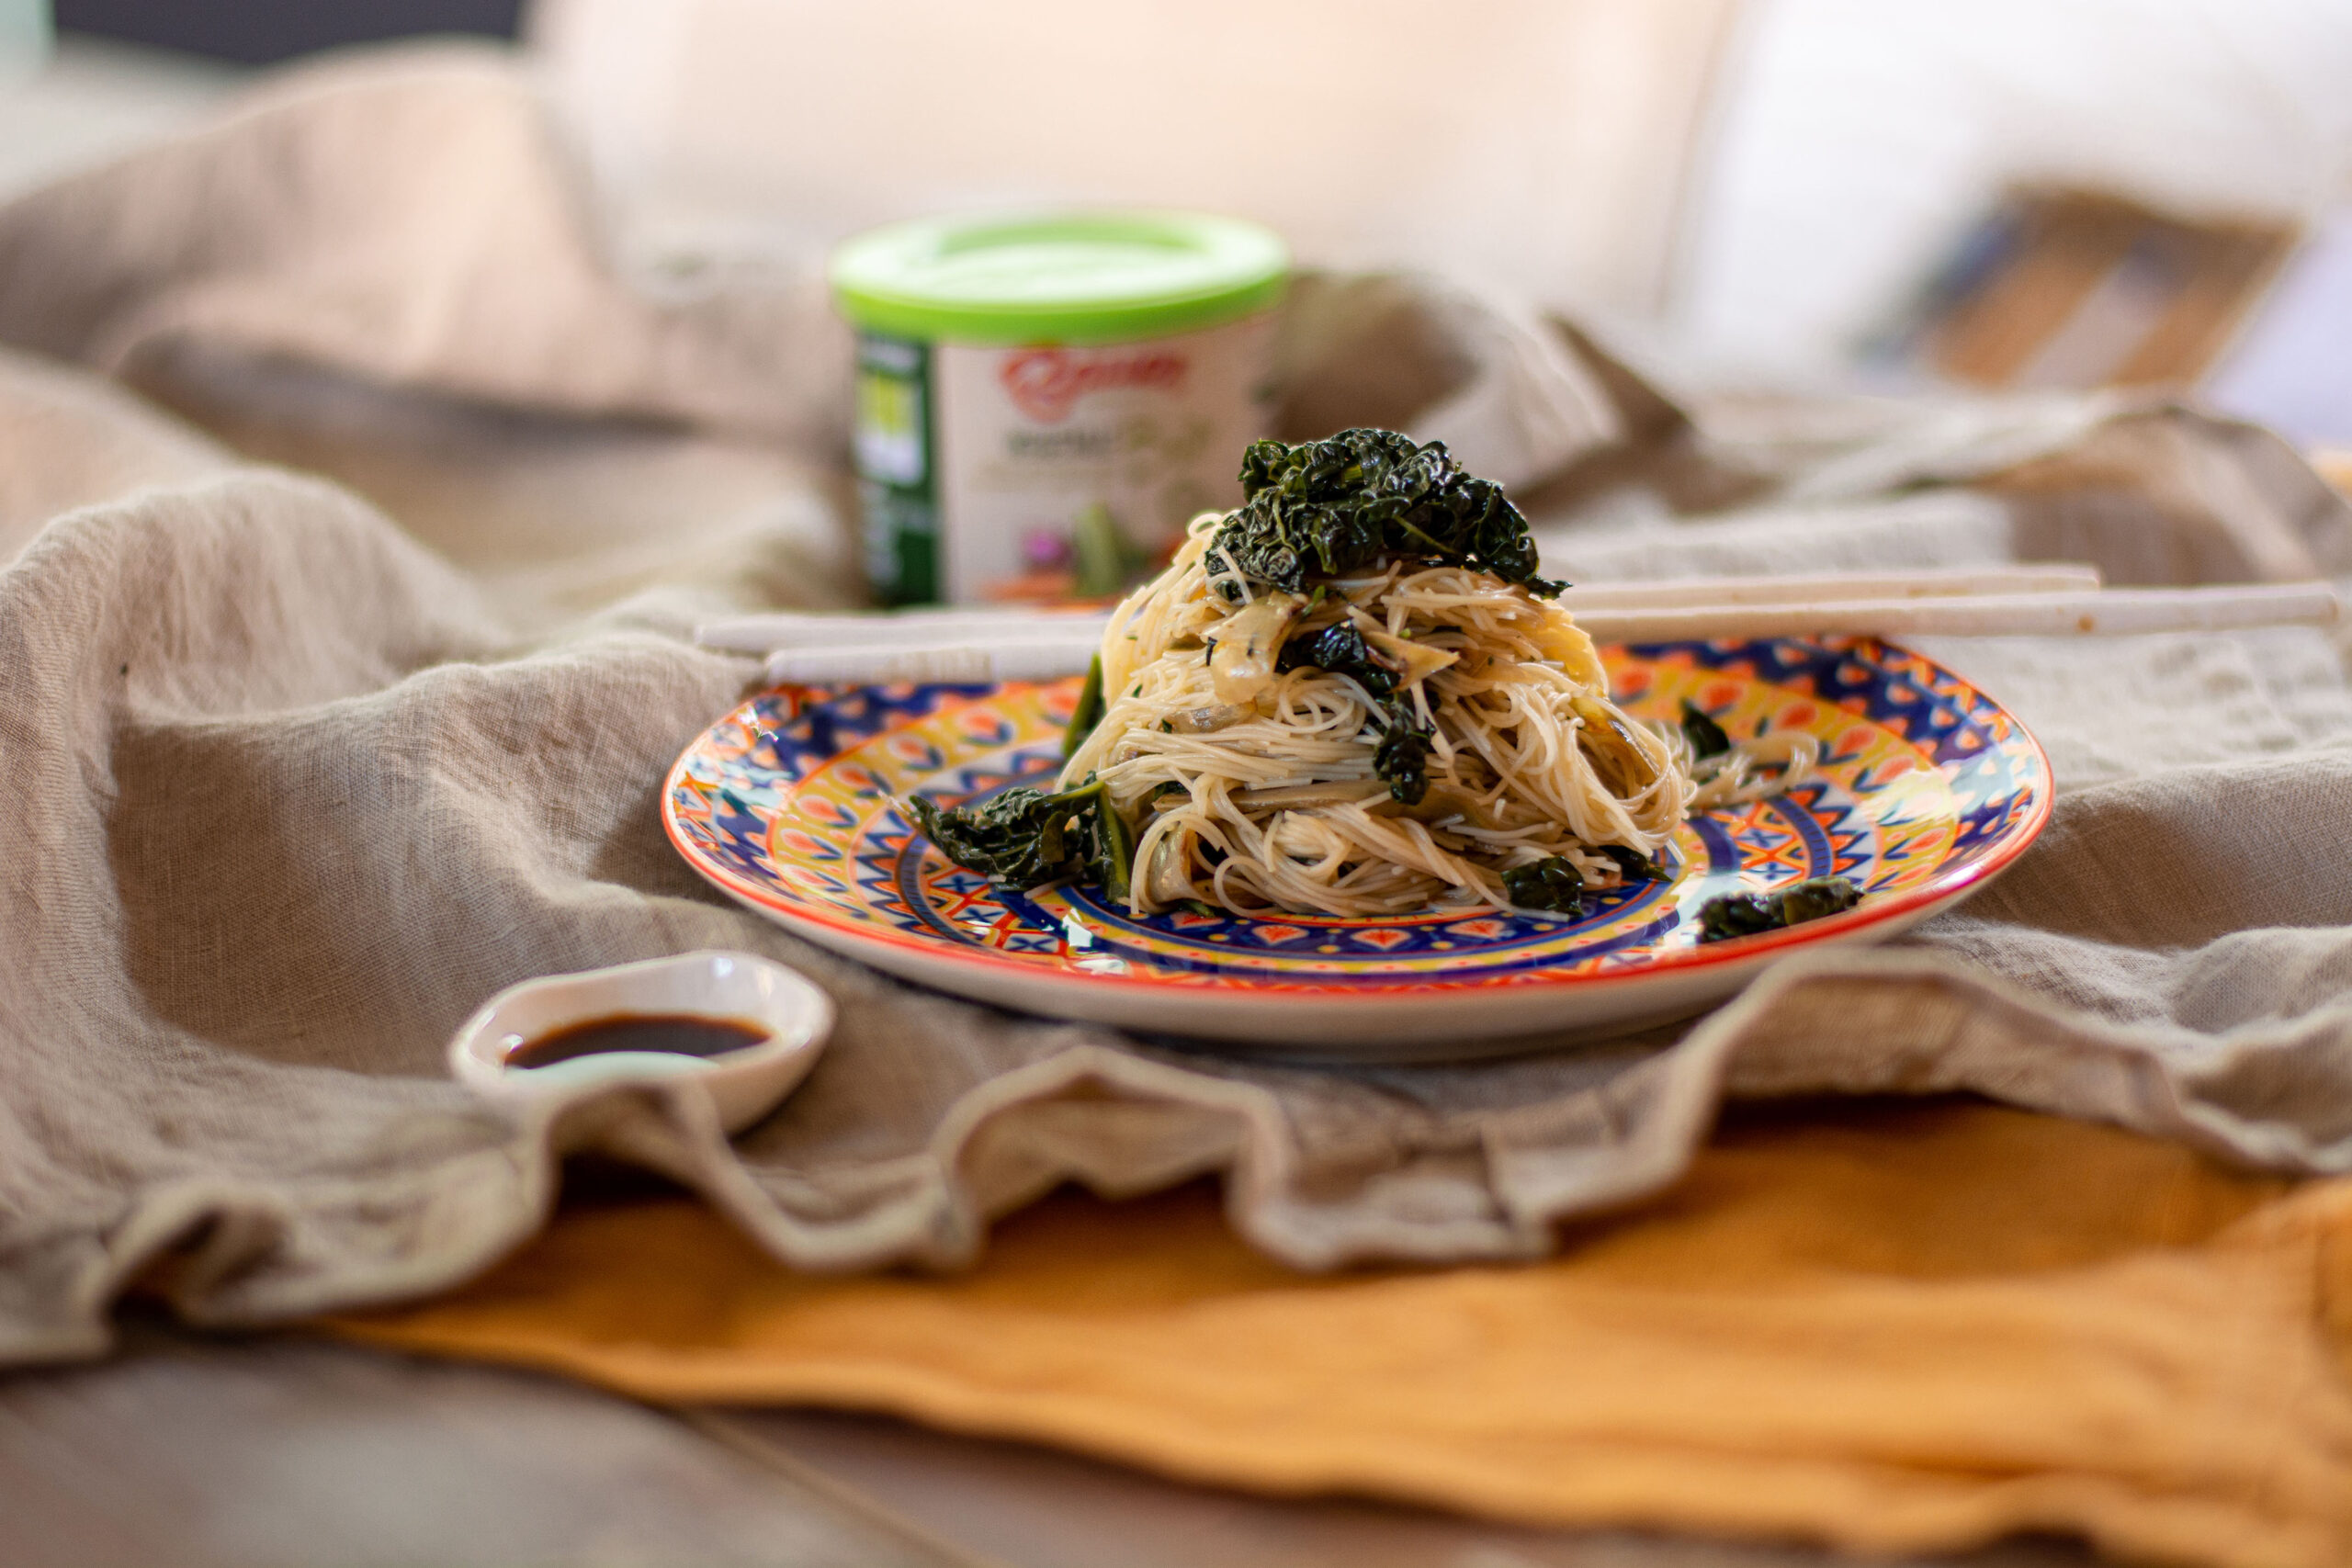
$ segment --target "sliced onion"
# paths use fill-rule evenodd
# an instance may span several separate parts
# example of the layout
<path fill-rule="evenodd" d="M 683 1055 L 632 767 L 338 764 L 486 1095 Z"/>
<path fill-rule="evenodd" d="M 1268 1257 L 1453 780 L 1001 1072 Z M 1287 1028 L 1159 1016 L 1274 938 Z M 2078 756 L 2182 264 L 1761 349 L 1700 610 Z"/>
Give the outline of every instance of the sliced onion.
<path fill-rule="evenodd" d="M 1254 706 L 1228 703 L 1185 710 L 1171 716 L 1168 722 L 1170 733 L 1192 735 L 1215 732 L 1257 716 Z"/>
<path fill-rule="evenodd" d="M 1658 770 L 1624 724 L 1604 703 L 1591 696 L 1579 694 L 1570 699 L 1569 707 L 1581 722 L 1577 740 L 1614 786 L 1613 792 L 1622 799 L 1635 795 L 1657 781 Z"/>
<path fill-rule="evenodd" d="M 1214 692 L 1221 704 L 1248 705 L 1275 679 L 1275 660 L 1288 628 L 1306 603 L 1301 595 L 1277 592 L 1259 599 L 1226 618 L 1215 630 L 1216 644 L 1210 664 Z"/>
<path fill-rule="evenodd" d="M 1459 654 L 1393 636 L 1371 618 L 1358 612 L 1355 622 L 1367 643 L 1397 671 L 1398 690 L 1408 689 L 1428 676 L 1458 661 Z"/>

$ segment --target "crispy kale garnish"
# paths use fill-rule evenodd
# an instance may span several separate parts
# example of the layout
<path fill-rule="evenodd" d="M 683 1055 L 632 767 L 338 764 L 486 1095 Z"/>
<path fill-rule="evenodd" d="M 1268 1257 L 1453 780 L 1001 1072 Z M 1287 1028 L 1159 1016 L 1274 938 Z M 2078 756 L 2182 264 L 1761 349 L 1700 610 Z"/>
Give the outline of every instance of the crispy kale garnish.
<path fill-rule="evenodd" d="M 1664 864 L 1625 846 L 1618 845 L 1599 845 L 1599 852 L 1613 862 L 1619 869 L 1623 881 L 1626 883 L 1671 880 L 1672 874 Z"/>
<path fill-rule="evenodd" d="M 1565 857 L 1555 856 L 1508 869 L 1501 875 L 1510 903 L 1516 908 L 1555 911 L 1573 919 L 1584 914 L 1583 894 L 1587 886 L 1576 865 Z M 1602 845 L 1597 851 L 1616 864 L 1622 877 L 1619 886 L 1639 882 L 1669 880 L 1672 874 L 1662 864 L 1629 848 L 1617 845 Z"/>
<path fill-rule="evenodd" d="M 1703 760 L 1730 751 L 1733 744 L 1728 735 L 1713 718 L 1686 698 L 1681 705 L 1681 728 L 1695 759 Z"/>
<path fill-rule="evenodd" d="M 1102 668 L 1101 656 L 1098 652 L 1091 660 L 1063 736 L 1062 753 L 1065 761 L 1074 754 L 1102 718 L 1106 706 L 1102 685 Z"/>
<path fill-rule="evenodd" d="M 1431 747 L 1430 730 L 1419 727 L 1408 705 L 1392 702 L 1383 707 L 1387 726 L 1374 750 L 1374 773 L 1387 784 L 1392 799 L 1404 806 L 1418 806 L 1428 793 L 1427 762 Z"/>
<path fill-rule="evenodd" d="M 1290 638 L 1281 649 L 1275 668 L 1281 672 L 1306 666 L 1352 678 L 1374 698 L 1387 697 L 1396 688 L 1396 671 L 1379 659 L 1357 627 L 1344 620 L 1313 633 Z"/>
<path fill-rule="evenodd" d="M 1440 441 L 1418 446 L 1409 437 L 1389 431 L 1356 427 L 1323 440 L 1291 445 L 1269 438 L 1249 447 L 1240 473 L 1245 503 L 1220 525 L 1212 542 L 1209 565 L 1213 573 L 1230 568 L 1258 581 L 1302 592 L 1311 579 L 1348 575 L 1391 555 L 1471 566 L 1551 597 L 1565 585 L 1537 576 L 1538 556 L 1525 519 L 1495 483 L 1465 474 Z"/>
<path fill-rule="evenodd" d="M 1729 894 L 1708 900 L 1700 909 L 1701 942 L 1714 942 L 1792 926 L 1849 909 L 1860 900 L 1860 891 L 1851 880 L 1839 874 L 1808 879 L 1776 892 Z"/>
<path fill-rule="evenodd" d="M 945 807 L 922 795 L 910 795 L 905 803 L 923 833 L 953 862 L 967 869 L 1023 889 L 1069 878 L 1097 881 L 1114 900 L 1126 897 L 1134 845 L 1126 826 L 1109 800 L 1108 786 L 1091 778 L 1086 784 L 1053 795 L 1032 787 L 1015 787 L 975 807 Z"/>
<path fill-rule="evenodd" d="M 1573 919 L 1585 914 L 1583 878 L 1574 864 L 1565 857 L 1555 856 L 1503 871 L 1502 880 L 1510 904 L 1518 908 L 1555 912 Z"/>
<path fill-rule="evenodd" d="M 1396 671 L 1384 663 L 1354 625 L 1342 621 L 1313 633 L 1290 638 L 1279 652 L 1276 667 L 1280 672 L 1308 666 L 1354 679 L 1375 702 L 1382 738 L 1375 747 L 1374 766 L 1376 775 L 1388 784 L 1392 797 L 1402 805 L 1419 805 L 1427 794 L 1426 762 L 1431 748 L 1430 731 L 1420 724 L 1412 705 L 1396 697 Z"/>

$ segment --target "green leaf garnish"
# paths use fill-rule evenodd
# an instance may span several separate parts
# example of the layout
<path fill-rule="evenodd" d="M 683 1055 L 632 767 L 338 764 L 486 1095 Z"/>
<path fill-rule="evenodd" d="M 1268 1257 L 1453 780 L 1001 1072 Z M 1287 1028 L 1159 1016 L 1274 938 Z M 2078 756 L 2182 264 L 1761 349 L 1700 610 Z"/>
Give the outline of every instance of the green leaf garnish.
<path fill-rule="evenodd" d="M 1681 704 L 1681 728 L 1690 747 L 1694 759 L 1702 760 L 1728 752 L 1733 744 L 1725 731 L 1711 716 L 1686 698 Z"/>
<path fill-rule="evenodd" d="M 1808 879 L 1776 892 L 1728 894 L 1708 900 L 1699 910 L 1702 942 L 1749 935 L 1817 919 L 1856 907 L 1862 894 L 1851 880 L 1839 874 Z"/>
<path fill-rule="evenodd" d="M 1471 566 L 1548 597 L 1566 585 L 1537 576 L 1538 554 L 1524 517 L 1494 483 L 1465 474 L 1440 441 L 1419 446 L 1396 432 L 1357 427 L 1319 441 L 1293 445 L 1264 439 L 1249 447 L 1240 473 L 1245 503 L 1218 528 L 1209 551 L 1212 572 L 1228 568 L 1256 581 L 1303 593 L 1311 581 L 1350 575 L 1391 556 Z"/>
<path fill-rule="evenodd" d="M 1106 708 L 1102 688 L 1102 671 L 1101 656 L 1098 652 L 1091 660 L 1062 739 L 1062 755 L 1065 760 L 1073 755 L 1101 720 Z"/>
<path fill-rule="evenodd" d="M 922 830 L 948 859 L 966 869 L 1024 889 L 1065 879 L 1082 878 L 1097 881 L 1111 897 L 1124 901 L 1128 893 L 1134 842 L 1125 823 L 1109 800 L 1108 785 L 1091 779 L 1078 788 L 1053 794 L 1018 785 L 976 807 L 943 807 L 924 795 L 911 795 L 904 803 Z"/>
<path fill-rule="evenodd" d="M 1431 747 L 1430 732 L 1417 726 L 1409 707 L 1393 701 L 1383 707 L 1388 725 L 1374 750 L 1374 773 L 1388 784 L 1391 797 L 1403 806 L 1418 806 L 1428 793 L 1427 762 Z"/>
<path fill-rule="evenodd" d="M 1306 636 L 1291 637 L 1281 649 L 1275 668 L 1281 672 L 1304 666 L 1320 669 L 1330 674 L 1351 677 L 1374 698 L 1386 697 L 1396 689 L 1396 671 L 1379 659 L 1357 627 L 1342 621 Z"/>
<path fill-rule="evenodd" d="M 1565 857 L 1554 856 L 1532 863 L 1510 868 L 1501 874 L 1507 896 L 1513 908 L 1557 913 L 1571 919 L 1585 914 L 1583 878 L 1573 863 Z"/>
<path fill-rule="evenodd" d="M 1625 883 L 1672 880 L 1672 872 L 1662 863 L 1623 845 L 1599 846 L 1599 852 L 1614 863 Z"/>

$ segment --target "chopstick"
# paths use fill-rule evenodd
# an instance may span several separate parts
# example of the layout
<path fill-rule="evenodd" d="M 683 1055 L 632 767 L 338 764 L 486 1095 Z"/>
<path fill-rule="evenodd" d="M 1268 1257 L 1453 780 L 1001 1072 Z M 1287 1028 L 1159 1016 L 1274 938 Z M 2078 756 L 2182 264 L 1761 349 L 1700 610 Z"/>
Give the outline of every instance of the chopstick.
<path fill-rule="evenodd" d="M 1920 582 L 1958 583 L 1958 574 L 1762 580 L 1608 585 L 1618 604 L 1562 598 L 1595 640 L 1615 643 L 1816 636 L 2075 636 L 2233 630 L 2289 624 L 2329 625 L 2340 619 L 2343 605 L 2325 582 L 2193 588 L 2082 591 L 2089 569 L 2055 569 L 2037 573 L 2042 591 L 2016 591 L 2023 572 L 1973 574 L 2010 592 L 1922 591 Z M 894 616 L 758 616 L 707 626 L 697 638 L 710 645 L 768 652 L 767 675 L 774 683 L 819 685 L 903 682 L 975 682 L 1050 679 L 1084 672 L 1101 640 L 1108 618 L 1083 614 L 944 611 Z M 1850 596 L 1891 586 L 1903 591 L 1872 597 Z M 1637 587 L 1656 596 L 1641 603 L 1631 592 Z"/>
<path fill-rule="evenodd" d="M 763 654 L 787 649 L 882 649 L 1084 638 L 1090 645 L 1099 642 L 1108 624 L 1108 614 L 1089 610 L 1071 611 L 1034 607 L 1010 607 L 1000 609 L 823 614 L 772 613 L 714 619 L 698 624 L 694 637 L 700 645 L 738 652 Z"/>
<path fill-rule="evenodd" d="M 830 685 L 886 683 L 898 682 L 957 683 L 1047 680 L 1085 673 L 1100 643 L 1100 637 L 1080 640 L 1068 638 L 988 642 L 975 645 L 818 649 L 787 648 L 768 656 L 765 677 L 773 684 Z"/>
<path fill-rule="evenodd" d="M 1558 601 L 1583 619 L 1586 609 L 1633 607 L 1662 609 L 1687 606 L 1862 601 L 2063 592 L 2095 592 L 2103 585 L 2099 570 L 2087 564 L 2054 563 L 2036 566 L 1889 572 L 1835 573 L 1779 577 L 1678 579 L 1577 584 L 1565 591 Z"/>
<path fill-rule="evenodd" d="M 2220 631 L 2292 624 L 2331 625 L 2341 616 L 2341 604 L 2330 584 L 2314 582 L 2185 589 L 2118 589 L 2088 593 L 1997 594 L 1937 599 L 1880 599 L 1826 604 L 1727 604 L 1654 609 L 1596 610 L 1577 615 L 1578 624 L 1600 642 L 1635 642 L 1834 635 L 1878 636 L 2047 636 L 2125 635 L 2191 630 Z"/>
<path fill-rule="evenodd" d="M 1707 578 L 1628 581 L 1572 586 L 1560 602 L 1573 612 L 1605 606 L 1676 607 L 2097 591 L 2101 580 L 2096 567 L 2057 563 L 2022 567 L 1817 574 L 1742 579 Z M 695 640 L 707 647 L 763 655 L 786 649 L 950 648 L 984 643 L 1013 643 L 1080 637 L 1098 643 L 1109 621 L 1102 612 L 1025 607 L 837 614 L 773 613 L 715 619 L 697 626 Z"/>

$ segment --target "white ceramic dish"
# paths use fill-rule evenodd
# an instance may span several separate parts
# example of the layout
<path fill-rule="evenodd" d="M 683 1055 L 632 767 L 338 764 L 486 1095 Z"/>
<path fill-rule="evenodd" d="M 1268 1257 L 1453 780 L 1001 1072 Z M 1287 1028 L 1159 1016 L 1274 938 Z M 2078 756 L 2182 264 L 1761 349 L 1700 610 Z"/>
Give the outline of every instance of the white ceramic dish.
<path fill-rule="evenodd" d="M 496 995 L 461 1028 L 447 1047 L 451 1070 L 459 1081 L 491 1098 L 575 1097 L 585 1090 L 611 1085 L 687 1081 L 708 1092 L 724 1129 L 733 1134 L 761 1120 L 801 1081 L 819 1055 L 834 1021 L 834 1006 L 821 989 L 792 969 L 747 953 L 707 951 L 526 981 Z M 519 1044 L 565 1027 L 617 1014 L 687 1014 L 743 1022 L 765 1030 L 765 1039 L 707 1058 L 661 1052 L 605 1052 L 536 1067 L 510 1067 L 506 1056 Z"/>

